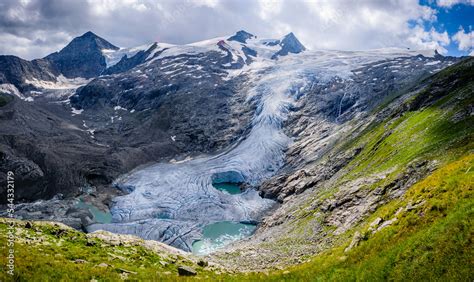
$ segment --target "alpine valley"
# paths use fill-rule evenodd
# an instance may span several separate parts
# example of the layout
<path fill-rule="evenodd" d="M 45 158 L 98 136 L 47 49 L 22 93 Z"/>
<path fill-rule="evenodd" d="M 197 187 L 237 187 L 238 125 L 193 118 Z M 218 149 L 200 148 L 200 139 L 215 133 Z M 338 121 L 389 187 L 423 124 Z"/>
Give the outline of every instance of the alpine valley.
<path fill-rule="evenodd" d="M 474 59 L 470 57 L 449 57 L 430 51 L 390 48 L 362 51 L 307 50 L 292 32 L 279 39 L 263 39 L 242 30 L 234 34 L 181 46 L 159 42 L 131 48 L 120 48 L 91 32 L 78 36 L 58 52 L 30 61 L 14 56 L 0 56 L 0 176 L 4 184 L 9 174 L 15 177 L 14 219 L 10 219 L 7 185 L 0 185 L 0 270 L 0 281 L 11 279 L 6 270 L 8 233 L 15 230 L 15 281 L 177 280 L 181 275 L 213 281 L 298 280 L 376 281 L 383 280 L 440 281 L 474 281 L 474 239 Z"/>

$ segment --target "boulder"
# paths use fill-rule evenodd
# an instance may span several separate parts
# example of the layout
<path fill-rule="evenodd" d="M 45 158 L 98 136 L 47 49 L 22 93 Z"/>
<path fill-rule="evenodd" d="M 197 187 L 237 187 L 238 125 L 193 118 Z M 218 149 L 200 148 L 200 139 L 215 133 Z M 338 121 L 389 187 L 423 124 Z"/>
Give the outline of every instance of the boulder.
<path fill-rule="evenodd" d="M 178 269 L 178 274 L 181 276 L 193 276 L 197 275 L 197 271 L 192 268 L 188 266 L 179 266 Z"/>

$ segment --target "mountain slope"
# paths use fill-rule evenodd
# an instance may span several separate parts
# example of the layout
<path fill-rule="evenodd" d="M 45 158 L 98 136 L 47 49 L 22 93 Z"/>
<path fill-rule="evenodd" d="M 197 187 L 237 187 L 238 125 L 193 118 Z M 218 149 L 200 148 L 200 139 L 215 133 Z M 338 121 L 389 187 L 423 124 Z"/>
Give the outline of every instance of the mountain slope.
<path fill-rule="evenodd" d="M 108 75 L 127 71 L 145 62 L 149 59 L 155 55 L 151 53 L 154 52 L 157 47 L 158 49 L 157 43 L 154 43 L 148 48 L 139 51 L 132 56 L 129 57 L 130 54 L 125 55 L 116 63 L 108 67 L 103 74 Z"/>
<path fill-rule="evenodd" d="M 24 60 L 15 56 L 2 56 L 0 58 L 0 85 L 7 84 L 14 85 L 18 90 L 21 93 L 33 88 L 28 82 L 29 81 L 37 80 L 50 81 L 56 81 L 56 78 L 59 74 L 55 67 L 47 60 L 41 59 L 30 61 Z"/>

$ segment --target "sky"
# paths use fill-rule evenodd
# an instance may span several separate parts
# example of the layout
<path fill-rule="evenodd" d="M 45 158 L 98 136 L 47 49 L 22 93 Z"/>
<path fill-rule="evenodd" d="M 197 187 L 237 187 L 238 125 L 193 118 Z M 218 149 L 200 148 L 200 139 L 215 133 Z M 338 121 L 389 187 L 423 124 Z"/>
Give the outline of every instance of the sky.
<path fill-rule="evenodd" d="M 16 55 L 26 59 L 41 58 L 64 47 L 70 40 L 88 31 L 92 31 L 118 47 L 131 47 L 156 42 L 184 44 L 231 34 L 243 29 L 261 38 L 279 38 L 290 32 L 294 33 L 308 49 L 363 50 L 388 47 L 396 47 L 416 49 L 436 49 L 440 54 L 457 56 L 474 55 L 474 0 L 291 0 L 0 0 L 0 54 Z"/>

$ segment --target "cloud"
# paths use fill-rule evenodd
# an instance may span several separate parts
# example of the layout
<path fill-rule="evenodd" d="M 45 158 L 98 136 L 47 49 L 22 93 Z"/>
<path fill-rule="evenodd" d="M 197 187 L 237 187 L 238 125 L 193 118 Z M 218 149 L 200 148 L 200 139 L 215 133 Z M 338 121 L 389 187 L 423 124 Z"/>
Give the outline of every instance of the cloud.
<path fill-rule="evenodd" d="M 474 47 L 474 31 L 469 32 L 465 32 L 464 28 L 460 27 L 459 31 L 455 34 L 452 36 L 452 40 L 458 44 L 458 49 L 461 51 L 471 51 L 471 55 Z"/>
<path fill-rule="evenodd" d="M 417 48 L 425 46 L 420 44 L 415 44 L 407 38 L 417 31 L 410 27 L 408 21 L 434 21 L 436 12 L 429 7 L 421 6 L 415 1 L 357 1 L 334 0 L 335 1 L 307 2 L 294 13 L 289 12 L 296 10 L 292 1 L 285 1 L 285 6 L 280 14 L 275 16 L 272 20 L 283 23 L 291 23 L 290 27 L 309 47 L 314 49 L 318 48 L 341 49 L 347 50 L 379 48 L 392 46 Z M 425 42 L 426 37 L 420 41 Z"/>
<path fill-rule="evenodd" d="M 413 28 L 411 33 L 407 39 L 412 45 L 416 47 L 415 49 L 423 49 L 436 50 L 442 54 L 446 54 L 448 50 L 444 47 L 450 44 L 450 40 L 449 36 L 447 32 L 440 33 L 433 29 L 429 31 L 425 31 L 422 26 L 417 26 Z"/>
<path fill-rule="evenodd" d="M 427 6 L 420 5 L 418 0 L 394 0 L 390 1 L 368 0 L 355 1 L 337 0 L 145 0 L 1 0 L 0 5 L 0 54 L 14 54 L 30 59 L 44 56 L 61 48 L 74 37 L 91 30 L 118 46 L 128 47 L 156 41 L 183 44 L 220 36 L 229 35 L 240 29 L 244 29 L 261 37 L 281 37 L 292 30 L 304 44 L 311 49 L 325 49 L 358 50 L 387 47 L 397 47 L 417 49 L 435 48 L 442 52 L 446 52 L 445 47 L 450 38 L 446 33 L 424 28 L 424 24 L 436 21 L 436 10 Z"/>
<path fill-rule="evenodd" d="M 441 7 L 450 8 L 455 5 L 460 4 L 470 5 L 474 5 L 474 0 L 437 0 L 436 3 L 437 5 Z"/>

